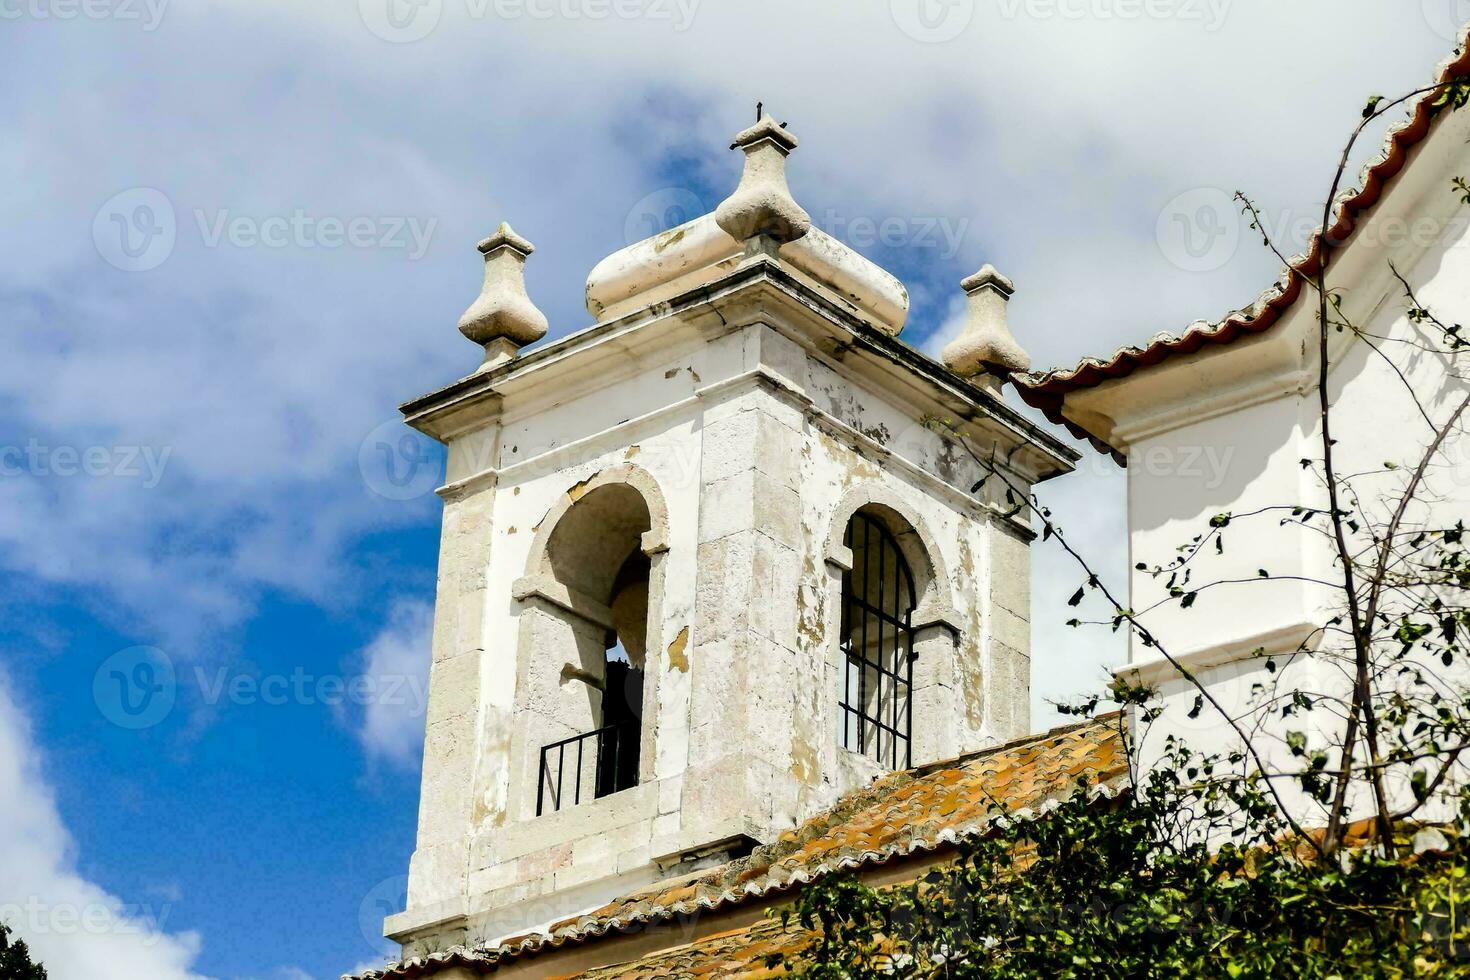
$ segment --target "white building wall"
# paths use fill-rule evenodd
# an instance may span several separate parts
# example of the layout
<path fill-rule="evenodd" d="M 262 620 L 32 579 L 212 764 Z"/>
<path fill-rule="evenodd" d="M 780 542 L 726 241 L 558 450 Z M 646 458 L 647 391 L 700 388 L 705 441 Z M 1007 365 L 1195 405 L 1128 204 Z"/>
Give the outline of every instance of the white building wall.
<path fill-rule="evenodd" d="M 1131 569 L 1128 602 L 1174 657 L 1194 671 L 1218 701 L 1249 728 L 1266 715 L 1260 691 L 1341 690 L 1340 672 L 1323 657 L 1290 659 L 1304 641 L 1310 649 L 1342 648 L 1346 638 L 1322 633 L 1321 627 L 1342 611 L 1341 574 L 1332 542 L 1321 534 L 1280 522 L 1290 514 L 1279 510 L 1247 518 L 1251 512 L 1296 504 L 1325 509 L 1317 384 L 1317 303 L 1311 289 L 1266 333 L 1188 355 L 1068 398 L 1068 412 L 1106 423 L 1127 454 L 1130 564 L 1167 565 L 1221 513 L 1235 514 L 1225 531 L 1223 554 L 1208 546 L 1189 565 L 1191 580 L 1174 583 L 1188 591 L 1210 582 L 1239 581 L 1201 591 L 1189 610 L 1167 597 L 1167 577 Z M 1330 280 L 1343 298 L 1343 313 L 1376 341 L 1394 365 L 1347 332 L 1331 334 L 1330 392 L 1338 474 L 1352 475 L 1360 509 L 1382 522 L 1433 433 L 1406 390 L 1405 380 L 1436 423 L 1464 396 L 1465 384 L 1448 376 L 1445 356 L 1419 352 L 1413 345 L 1426 335 L 1405 315 L 1410 303 L 1389 264 L 1412 284 L 1420 302 L 1449 323 L 1470 321 L 1470 243 L 1468 217 L 1450 178 L 1470 172 L 1470 114 L 1458 113 L 1439 124 L 1348 246 L 1334 255 Z M 1171 733 L 1201 752 L 1222 752 L 1239 742 L 1233 730 L 1209 706 L 1191 719 L 1197 690 L 1135 638 L 1126 675 L 1158 685 L 1167 709 L 1143 745 L 1142 762 L 1147 767 Z M 1432 502 L 1417 511 L 1417 520 L 1450 526 L 1470 512 L 1470 444 L 1455 435 L 1429 484 Z M 1318 741 L 1311 719 L 1277 717 L 1264 726 L 1267 765 L 1293 767 L 1280 740 L 1286 729 L 1306 730 Z M 1377 477 L 1357 475 L 1381 468 L 1386 460 L 1401 469 Z M 1273 674 L 1255 651 L 1263 649 L 1280 669 Z"/>

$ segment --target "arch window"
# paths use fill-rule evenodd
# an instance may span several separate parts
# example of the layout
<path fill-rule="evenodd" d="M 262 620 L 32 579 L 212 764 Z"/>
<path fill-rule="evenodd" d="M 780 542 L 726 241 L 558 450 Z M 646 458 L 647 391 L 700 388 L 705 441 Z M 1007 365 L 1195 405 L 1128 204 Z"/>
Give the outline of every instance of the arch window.
<path fill-rule="evenodd" d="M 893 534 L 875 515 L 859 510 L 847 525 L 843 542 L 852 553 L 852 566 L 843 573 L 841 646 L 843 651 L 842 690 L 839 704 L 842 745 L 894 770 L 912 766 L 911 742 L 913 663 L 914 659 L 912 617 L 917 601 L 913 575 Z"/>
<path fill-rule="evenodd" d="M 556 523 L 527 591 L 550 600 L 525 637 L 529 655 L 528 720 L 536 774 L 536 813 L 555 811 L 628 789 L 639 783 L 644 736 L 645 674 L 652 563 L 640 543 L 651 527 L 651 515 L 642 494 L 625 483 L 610 483 L 585 492 Z"/>

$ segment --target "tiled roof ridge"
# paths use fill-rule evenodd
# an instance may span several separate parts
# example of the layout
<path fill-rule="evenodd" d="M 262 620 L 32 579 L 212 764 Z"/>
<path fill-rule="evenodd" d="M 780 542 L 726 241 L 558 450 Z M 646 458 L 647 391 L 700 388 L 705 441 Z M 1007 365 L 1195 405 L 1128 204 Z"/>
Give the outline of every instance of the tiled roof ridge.
<path fill-rule="evenodd" d="M 842 847 L 815 865 L 782 866 L 781 861 L 801 852 L 803 844 L 819 838 L 903 788 L 948 770 L 959 771 L 982 760 L 1029 747 L 1057 746 L 1093 730 L 1103 739 L 1112 737 L 1118 713 L 1114 712 L 938 762 L 887 775 L 852 793 L 769 844 L 685 884 L 676 891 L 693 890 L 688 897 L 668 901 L 668 882 L 661 882 L 581 916 L 552 925 L 546 931 L 509 938 L 492 947 L 457 946 L 362 973 L 361 980 L 410 978 L 457 966 L 488 973 L 507 960 L 600 938 L 613 932 L 727 908 L 802 886 L 830 873 L 868 868 L 923 851 L 931 852 L 984 832 L 1001 819 L 1034 819 L 1049 813 L 1076 792 L 1075 784 L 1059 795 L 999 815 L 992 804 L 978 817 L 927 829 L 927 833 L 907 826 L 890 841 L 878 847 Z M 1116 773 L 1100 779 L 1088 789 L 1089 799 L 1112 798 L 1119 792 L 1120 778 Z"/>
<path fill-rule="evenodd" d="M 964 765 L 1030 744 L 1053 740 L 1088 728 L 1102 727 L 1123 717 L 1122 711 L 1115 710 L 1098 714 L 1084 720 L 1054 727 L 1038 733 L 1033 733 L 946 759 L 927 763 L 901 772 L 920 776 L 926 775 L 939 770 Z"/>
<path fill-rule="evenodd" d="M 1439 86 L 1470 73 L 1470 25 L 1466 26 L 1451 54 L 1440 63 L 1433 89 L 1414 98 L 1406 118 L 1385 133 L 1381 150 L 1361 167 L 1358 187 L 1342 190 L 1333 203 L 1331 228 L 1315 230 L 1306 253 L 1294 256 L 1275 281 L 1251 303 L 1215 321 L 1195 320 L 1181 334 L 1162 332 L 1154 335 L 1144 346 L 1128 345 L 1120 348 L 1107 359 L 1088 357 L 1069 368 L 1013 375 L 1011 379 L 1022 399 L 1099 450 L 1122 460 L 1116 449 L 1062 414 L 1063 399 L 1068 392 L 1094 387 L 1106 381 L 1124 377 L 1143 367 L 1153 366 L 1177 354 L 1192 354 L 1206 345 L 1228 345 L 1244 335 L 1262 333 L 1280 319 L 1304 291 L 1303 279 L 1315 275 L 1326 252 L 1346 245 L 1356 227 L 1382 197 L 1392 180 L 1405 168 L 1411 150 L 1426 138 L 1440 114 L 1434 104 L 1440 95 Z"/>

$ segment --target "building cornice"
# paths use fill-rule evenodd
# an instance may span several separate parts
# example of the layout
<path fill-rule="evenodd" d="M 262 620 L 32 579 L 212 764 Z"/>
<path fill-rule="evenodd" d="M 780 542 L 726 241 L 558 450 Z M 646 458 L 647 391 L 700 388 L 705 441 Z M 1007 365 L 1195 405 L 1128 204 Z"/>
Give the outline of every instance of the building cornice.
<path fill-rule="evenodd" d="M 814 352 L 841 373 L 853 375 L 924 412 L 949 418 L 960 431 L 987 444 L 997 440 L 1020 446 L 1026 469 L 1038 480 L 1069 471 L 1079 454 L 1002 402 L 995 394 L 954 374 L 906 344 L 874 328 L 768 255 L 756 254 L 719 280 L 615 320 L 597 324 L 489 370 L 462 379 L 401 406 L 407 423 L 441 442 L 504 418 L 532 415 L 559 390 L 589 378 L 589 383 L 613 384 L 637 369 L 640 354 L 665 353 L 682 342 L 697 343 L 755 323 L 765 323 Z"/>

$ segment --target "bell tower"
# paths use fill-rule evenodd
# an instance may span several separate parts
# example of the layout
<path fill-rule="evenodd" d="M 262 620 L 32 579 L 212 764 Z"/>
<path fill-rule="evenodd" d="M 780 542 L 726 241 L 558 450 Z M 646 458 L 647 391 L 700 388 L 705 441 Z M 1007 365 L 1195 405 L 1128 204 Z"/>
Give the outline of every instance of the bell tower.
<path fill-rule="evenodd" d="M 610 255 L 590 272 L 585 294 L 593 325 L 535 349 L 547 323 L 526 293 L 521 272 L 534 247 L 505 225 L 483 243 L 485 286 L 459 325 L 486 353 L 479 371 L 403 406 L 407 423 L 447 445 L 448 456 L 419 826 L 406 911 L 389 918 L 386 931 L 409 951 L 491 941 L 597 907 L 614 896 L 748 852 L 880 774 L 953 756 L 1029 732 L 1029 528 L 981 473 L 960 440 L 1001 461 L 1020 487 L 1070 470 L 1075 454 L 1002 403 L 997 380 L 1026 363 L 1004 320 L 1011 283 L 990 268 L 966 280 L 972 321 L 939 364 L 899 341 L 908 295 L 896 278 L 817 228 L 790 194 L 784 170 L 798 138 L 766 115 L 734 139 L 746 162 L 738 188 L 713 212 Z"/>

